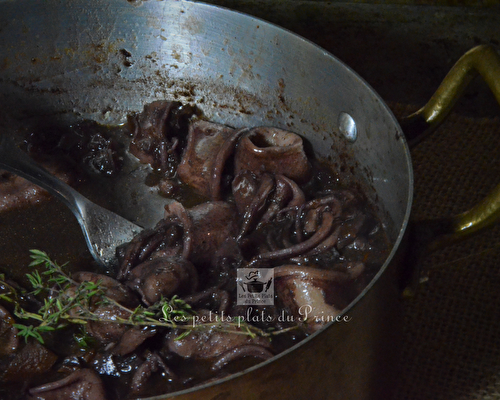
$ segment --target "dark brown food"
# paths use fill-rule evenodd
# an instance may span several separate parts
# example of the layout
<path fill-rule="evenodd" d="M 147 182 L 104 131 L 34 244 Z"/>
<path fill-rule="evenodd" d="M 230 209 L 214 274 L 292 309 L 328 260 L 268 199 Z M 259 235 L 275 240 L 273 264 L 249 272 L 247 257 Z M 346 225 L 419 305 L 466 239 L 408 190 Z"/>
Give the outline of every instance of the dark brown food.
<path fill-rule="evenodd" d="M 97 373 L 88 369 L 81 369 L 58 381 L 43 385 L 30 389 L 30 400 L 105 400 L 106 398 L 105 389 Z"/>
<path fill-rule="evenodd" d="M 180 102 L 158 101 L 145 105 L 143 112 L 138 114 L 129 116 L 129 122 L 132 135 L 132 142 L 130 146 L 130 152 L 137 157 L 140 161 L 151 165 L 153 169 L 157 169 L 169 176 L 173 176 L 176 172 L 183 146 L 185 142 L 185 130 L 187 129 L 188 121 L 195 111 L 191 106 L 182 106 Z"/>
<path fill-rule="evenodd" d="M 300 136 L 280 129 L 265 127 L 235 129 L 199 119 L 195 110 L 175 102 L 157 101 L 144 107 L 144 112 L 129 117 L 131 142 L 129 151 L 143 163 L 150 164 L 161 192 L 176 193 L 177 200 L 165 207 L 165 216 L 154 228 L 145 230 L 118 251 L 120 266 L 115 276 L 104 276 L 85 271 L 72 274 L 75 282 L 96 282 L 114 303 L 90 305 L 95 314 L 105 319 L 130 318 L 134 306 L 150 307 L 162 299 L 177 296 L 191 306 L 199 320 L 221 319 L 220 326 L 190 332 L 157 326 L 134 326 L 98 321 L 88 322 L 84 330 L 93 338 L 93 346 L 83 353 L 71 346 L 66 350 L 52 348 L 58 337 L 55 332 L 46 346 L 30 343 L 20 346 L 10 312 L 1 309 L 0 333 L 7 343 L 1 347 L 0 363 L 19 357 L 39 358 L 40 371 L 17 369 L 1 376 L 4 383 L 26 377 L 26 390 L 18 398 L 53 399 L 77 397 L 83 399 L 129 399 L 179 390 L 222 377 L 270 358 L 335 319 L 362 290 L 384 262 L 390 247 L 381 223 L 366 198 L 355 183 L 345 181 L 326 164 L 306 153 Z M 239 268 L 273 270 L 274 277 L 264 282 L 253 281 L 254 287 L 274 287 L 274 304 L 250 306 L 237 303 L 237 289 L 243 285 L 237 278 Z M 83 140 L 86 156 L 79 159 L 87 165 L 112 165 L 119 169 L 119 154 L 110 150 L 119 149 L 99 131 L 94 140 Z M 297 327 L 272 338 L 247 336 L 223 330 L 230 325 L 224 318 L 242 318 L 257 328 L 278 330 Z M 196 203 L 191 198 L 181 198 L 186 186 L 198 195 Z M 92 143 L 98 141 L 100 151 L 93 152 Z"/>

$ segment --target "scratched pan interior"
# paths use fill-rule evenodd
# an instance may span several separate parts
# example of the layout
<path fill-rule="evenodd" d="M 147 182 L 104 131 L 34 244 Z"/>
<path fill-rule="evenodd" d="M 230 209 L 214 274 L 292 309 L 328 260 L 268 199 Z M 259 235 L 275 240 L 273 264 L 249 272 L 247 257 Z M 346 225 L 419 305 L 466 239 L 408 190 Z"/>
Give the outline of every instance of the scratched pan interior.
<path fill-rule="evenodd" d="M 101 123 L 113 125 L 125 122 L 128 113 L 142 110 L 144 104 L 157 99 L 173 99 L 198 105 L 208 119 L 236 127 L 262 125 L 271 125 L 294 131 L 305 137 L 317 155 L 330 159 L 336 167 L 362 181 L 379 209 L 394 247 L 389 259 L 375 279 L 349 308 L 353 308 L 371 289 L 387 267 L 403 236 L 410 212 L 413 182 L 410 156 L 399 125 L 381 98 L 354 72 L 334 57 L 315 45 L 285 30 L 249 16 L 205 4 L 179 1 L 72 0 L 68 1 L 0 1 L 0 100 L 3 113 L 22 125 L 33 126 L 48 119 L 70 123 L 77 118 L 89 118 Z M 348 113 L 356 123 L 358 139 L 351 144 L 339 132 L 339 115 Z M 133 200 L 150 208 L 157 204 L 159 198 L 131 196 L 131 189 L 122 184 L 116 186 L 116 198 Z M 327 328 L 274 359 L 254 368 L 246 374 L 269 366 L 332 328 L 331 323 Z M 208 391 L 235 379 L 241 387 L 241 373 L 223 381 L 209 384 Z M 127 216 L 126 206 L 117 203 L 117 209 Z"/>

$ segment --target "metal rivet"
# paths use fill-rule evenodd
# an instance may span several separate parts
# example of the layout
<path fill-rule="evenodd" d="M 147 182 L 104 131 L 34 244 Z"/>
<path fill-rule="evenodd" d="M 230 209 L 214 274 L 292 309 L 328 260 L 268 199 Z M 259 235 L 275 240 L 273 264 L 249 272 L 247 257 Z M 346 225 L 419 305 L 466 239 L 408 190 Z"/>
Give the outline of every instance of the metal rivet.
<path fill-rule="evenodd" d="M 357 129 L 356 124 L 353 118 L 348 114 L 342 111 L 339 116 L 338 122 L 340 131 L 349 142 L 354 142 L 357 138 Z"/>

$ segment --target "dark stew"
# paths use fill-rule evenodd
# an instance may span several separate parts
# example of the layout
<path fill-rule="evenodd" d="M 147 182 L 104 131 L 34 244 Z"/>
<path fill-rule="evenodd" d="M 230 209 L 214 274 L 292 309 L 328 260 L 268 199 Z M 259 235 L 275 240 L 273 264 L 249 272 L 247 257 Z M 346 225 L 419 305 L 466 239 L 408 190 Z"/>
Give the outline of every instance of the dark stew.
<path fill-rule="evenodd" d="M 43 129 L 23 135 L 25 150 L 52 171 L 88 195 L 97 182 L 112 185 L 126 151 L 151 168 L 145 183 L 157 194 L 174 200 L 166 204 L 164 218 L 118 249 L 119 267 L 114 271 L 101 272 L 80 243 L 66 246 L 64 228 L 77 226 L 43 191 L 8 173 L 0 171 L 0 229 L 22 226 L 31 232 L 27 249 L 20 259 L 35 264 L 27 270 L 16 264 L 19 260 L 4 253 L 0 265 L 0 398 L 6 399 L 132 399 L 180 390 L 219 378 L 267 360 L 332 321 L 348 323 L 350 317 L 341 312 L 363 290 L 387 258 L 390 246 L 381 222 L 360 186 L 304 149 L 304 140 L 298 134 L 271 127 L 251 127 L 238 129 L 207 121 L 196 108 L 169 101 L 158 101 L 145 106 L 143 112 L 130 115 L 127 126 L 112 128 L 86 121 L 72 127 Z M 15 236 L 9 233 L 0 246 L 19 253 Z M 47 238 L 46 227 L 54 223 L 59 236 Z M 71 256 L 57 250 L 69 246 L 73 251 Z"/>

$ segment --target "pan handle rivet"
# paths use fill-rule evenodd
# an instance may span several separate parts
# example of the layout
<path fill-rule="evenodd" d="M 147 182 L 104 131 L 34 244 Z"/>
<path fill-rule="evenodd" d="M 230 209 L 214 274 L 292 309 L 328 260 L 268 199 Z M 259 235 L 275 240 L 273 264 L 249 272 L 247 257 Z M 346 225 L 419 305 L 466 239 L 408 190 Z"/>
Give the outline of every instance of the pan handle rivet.
<path fill-rule="evenodd" d="M 356 124 L 353 118 L 348 113 L 342 112 L 339 115 L 338 122 L 339 126 L 339 130 L 349 142 L 355 142 L 357 138 L 357 129 Z"/>

